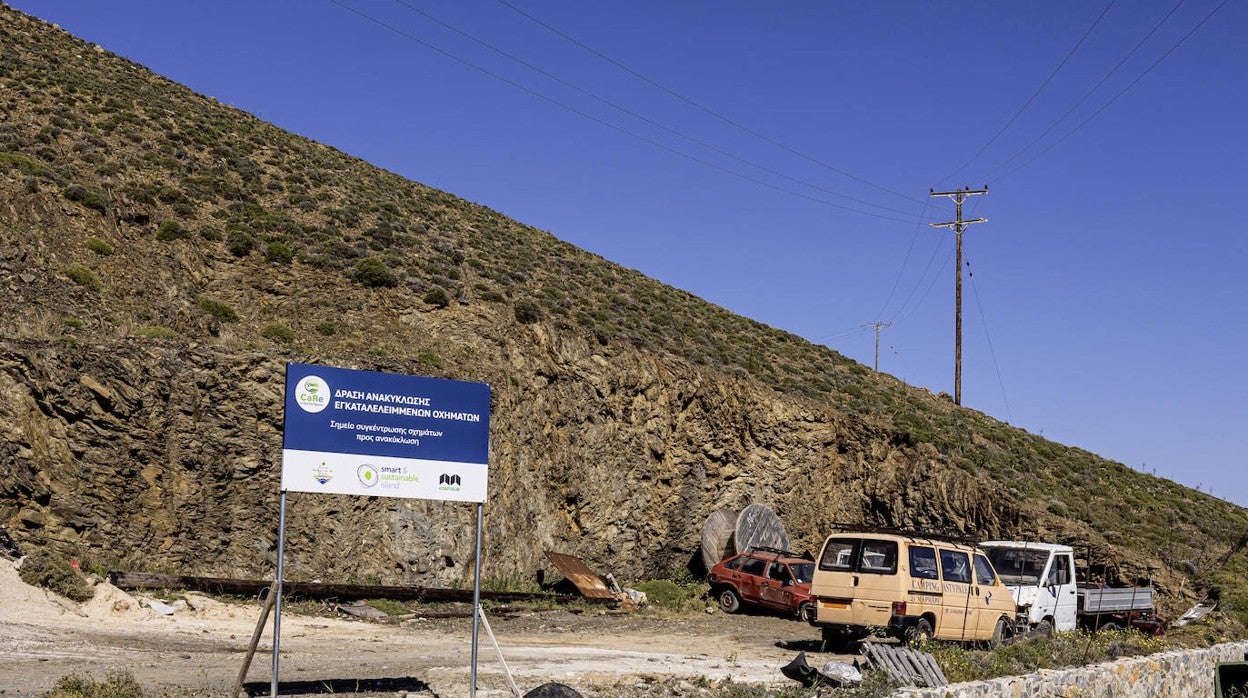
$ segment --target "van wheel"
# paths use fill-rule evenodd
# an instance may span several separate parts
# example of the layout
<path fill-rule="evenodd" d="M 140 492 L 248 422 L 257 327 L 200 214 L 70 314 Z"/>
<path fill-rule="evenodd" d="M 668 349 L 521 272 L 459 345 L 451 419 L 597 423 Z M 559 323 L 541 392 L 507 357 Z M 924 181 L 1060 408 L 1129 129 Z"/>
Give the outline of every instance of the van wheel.
<path fill-rule="evenodd" d="M 989 649 L 996 649 L 1007 636 L 1009 629 L 1006 619 L 1000 618 L 995 625 L 992 637 L 988 640 L 987 645 Z"/>
<path fill-rule="evenodd" d="M 934 632 L 930 621 L 925 617 L 921 617 L 911 629 L 907 632 L 906 639 L 912 643 L 921 643 L 931 640 L 934 636 Z"/>
<path fill-rule="evenodd" d="M 813 603 L 807 602 L 800 605 L 798 611 L 798 618 L 804 622 L 811 623 L 815 620 L 816 614 L 815 608 Z"/>
<path fill-rule="evenodd" d="M 734 589 L 728 588 L 722 591 L 718 598 L 718 603 L 721 609 L 727 613 L 735 613 L 739 611 L 741 606 L 740 599 Z"/>

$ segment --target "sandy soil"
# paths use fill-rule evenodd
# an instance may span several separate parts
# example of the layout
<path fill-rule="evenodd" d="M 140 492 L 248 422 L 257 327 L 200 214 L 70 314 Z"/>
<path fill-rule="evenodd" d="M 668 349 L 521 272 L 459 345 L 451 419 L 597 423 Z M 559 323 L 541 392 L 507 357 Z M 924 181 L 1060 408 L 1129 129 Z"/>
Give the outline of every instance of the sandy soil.
<path fill-rule="evenodd" d="M 11 562 L 0 559 L 0 695 L 37 696 L 51 689 L 60 677 L 73 673 L 101 680 L 111 673 L 130 672 L 151 695 L 226 696 L 234 684 L 261 611 L 260 603 L 224 603 L 201 595 L 187 594 L 187 605 L 168 616 L 145 606 L 145 598 L 130 595 L 102 582 L 93 600 L 79 605 L 21 582 Z M 804 623 L 758 615 L 693 614 L 676 616 L 650 611 L 624 615 L 594 611 L 580 614 L 557 610 L 488 619 L 504 659 L 521 693 L 550 681 L 565 683 L 588 697 L 671 694 L 657 684 L 687 681 L 686 688 L 731 678 L 734 682 L 780 686 L 793 685 L 777 670 L 804 649 L 815 666 L 836 656 L 816 653 L 818 632 Z M 368 695 L 467 696 L 471 661 L 471 622 L 470 618 L 383 622 L 294 614 L 290 604 L 281 617 L 280 674 L 284 695 L 329 680 L 334 693 L 351 693 L 360 679 L 392 679 Z M 500 656 L 482 627 L 478 655 L 478 697 L 511 696 Z M 266 696 L 272 672 L 272 624 L 270 620 L 246 680 L 260 684 Z"/>

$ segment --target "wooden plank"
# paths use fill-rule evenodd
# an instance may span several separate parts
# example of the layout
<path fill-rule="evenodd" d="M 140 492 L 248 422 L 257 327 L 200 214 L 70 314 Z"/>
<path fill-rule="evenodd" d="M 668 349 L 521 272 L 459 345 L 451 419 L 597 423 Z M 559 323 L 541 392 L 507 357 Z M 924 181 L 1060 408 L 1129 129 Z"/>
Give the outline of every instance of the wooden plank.
<path fill-rule="evenodd" d="M 914 665 L 919 675 L 927 687 L 938 687 L 944 685 L 938 678 L 938 669 L 932 656 L 914 651 L 909 651 L 907 655 L 909 659 Z"/>
<path fill-rule="evenodd" d="M 905 685 L 913 685 L 921 681 L 926 687 L 940 687 L 948 684 L 947 679 L 931 654 L 907 648 L 896 647 L 877 643 L 868 642 L 863 644 L 863 650 L 870 662 L 883 670 L 893 679 Z"/>
<path fill-rule="evenodd" d="M 703 563 L 708 571 L 717 563 L 737 552 L 733 541 L 737 517 L 737 513 L 729 509 L 718 509 L 709 516 L 703 527 L 701 542 L 701 552 Z"/>
<path fill-rule="evenodd" d="M 471 589 L 449 589 L 429 587 L 332 584 L 288 581 L 283 583 L 283 595 L 319 600 L 334 599 L 345 601 L 382 598 L 403 601 L 432 602 L 472 602 L 473 593 Z M 149 589 L 186 589 L 209 593 L 249 596 L 257 596 L 271 585 L 271 581 L 155 574 L 118 571 L 110 571 L 108 575 L 110 583 L 124 590 Z M 508 602 L 532 601 L 553 602 L 562 604 L 582 601 L 578 596 L 534 593 L 489 591 L 481 590 L 481 599 Z"/>
<path fill-rule="evenodd" d="M 249 670 L 268 618 L 274 605 L 277 594 L 277 584 L 275 580 L 271 585 L 256 626 L 233 690 L 230 694 L 231 698 L 237 698 L 242 691 L 246 676 Z"/>

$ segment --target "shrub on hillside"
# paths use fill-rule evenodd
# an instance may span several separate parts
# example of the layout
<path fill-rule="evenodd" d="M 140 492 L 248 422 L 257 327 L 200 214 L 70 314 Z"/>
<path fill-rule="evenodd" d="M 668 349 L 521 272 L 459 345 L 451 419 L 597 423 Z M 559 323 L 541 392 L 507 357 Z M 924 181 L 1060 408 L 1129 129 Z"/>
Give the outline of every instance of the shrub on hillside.
<path fill-rule="evenodd" d="M 89 600 L 95 594 L 92 586 L 71 565 L 68 559 L 41 549 L 33 552 L 25 557 L 19 570 L 19 576 L 27 584 L 48 589 L 62 596 L 78 602 Z"/>
<path fill-rule="evenodd" d="M 356 281 L 369 288 L 386 287 L 393 287 L 397 285 L 397 278 L 393 272 L 382 259 L 375 258 L 367 258 L 361 260 L 356 264 L 353 275 Z"/>
<path fill-rule="evenodd" d="M 98 277 L 90 268 L 77 264 L 72 264 L 65 268 L 64 272 L 69 279 L 78 285 L 90 291 L 97 291 L 102 288 L 102 284 Z"/>
<path fill-rule="evenodd" d="M 269 261 L 277 264 L 288 265 L 293 261 L 295 254 L 294 250 L 284 242 L 276 241 L 269 244 L 265 253 L 265 258 Z"/>
<path fill-rule="evenodd" d="M 270 324 L 261 329 L 261 335 L 267 339 L 282 344 L 292 344 L 295 340 L 294 332 L 289 328 L 280 324 Z"/>
<path fill-rule="evenodd" d="M 235 322 L 239 320 L 239 316 L 235 309 L 225 302 L 210 298 L 202 298 L 198 304 L 200 308 L 217 319 L 222 322 Z"/>
<path fill-rule="evenodd" d="M 435 306 L 439 308 L 446 308 L 450 303 L 450 297 L 447 291 L 441 287 L 435 286 L 426 293 L 423 298 L 424 302 Z"/>
<path fill-rule="evenodd" d="M 255 238 L 248 232 L 243 230 L 234 229 L 228 231 L 226 238 L 226 246 L 230 253 L 237 257 L 244 257 L 248 255 L 255 246 L 256 242 Z"/>
<path fill-rule="evenodd" d="M 168 241 L 190 237 L 190 231 L 176 221 L 170 220 L 165 220 L 159 225 L 155 239 L 162 241 Z"/>
<path fill-rule="evenodd" d="M 515 317 L 517 321 L 523 324 L 531 324 L 539 321 L 542 316 L 540 308 L 537 303 L 529 299 L 521 299 L 515 303 L 514 310 Z"/>
<path fill-rule="evenodd" d="M 93 236 L 87 238 L 86 245 L 89 250 L 103 256 L 107 256 L 114 253 L 114 247 L 109 243 Z"/>
<path fill-rule="evenodd" d="M 96 192 L 82 185 L 76 184 L 69 184 L 62 192 L 65 197 L 71 201 L 79 203 L 88 208 L 101 212 L 105 211 L 107 207 L 107 203 L 103 196 Z"/>

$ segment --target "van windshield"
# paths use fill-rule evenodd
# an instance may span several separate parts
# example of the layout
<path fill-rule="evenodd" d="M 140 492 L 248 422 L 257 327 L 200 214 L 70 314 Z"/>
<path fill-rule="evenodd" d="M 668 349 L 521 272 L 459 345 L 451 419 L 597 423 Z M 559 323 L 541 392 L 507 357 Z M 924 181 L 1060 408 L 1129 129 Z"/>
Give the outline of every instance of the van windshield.
<path fill-rule="evenodd" d="M 1049 557 L 1049 551 L 1040 549 L 993 547 L 987 549 L 987 554 L 1002 582 L 1008 585 L 1028 585 L 1039 584 L 1040 578 Z"/>

